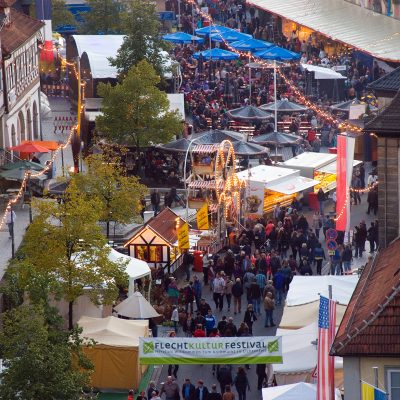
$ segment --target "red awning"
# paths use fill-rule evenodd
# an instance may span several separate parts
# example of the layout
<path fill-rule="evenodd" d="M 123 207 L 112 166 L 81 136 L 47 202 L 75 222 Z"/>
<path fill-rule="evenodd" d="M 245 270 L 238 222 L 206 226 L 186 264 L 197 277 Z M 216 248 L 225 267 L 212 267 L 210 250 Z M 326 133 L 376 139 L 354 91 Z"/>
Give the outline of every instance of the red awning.
<path fill-rule="evenodd" d="M 192 152 L 201 153 L 213 153 L 217 151 L 218 150 L 218 146 L 213 144 L 207 144 L 203 145 L 197 145 L 193 147 Z"/>

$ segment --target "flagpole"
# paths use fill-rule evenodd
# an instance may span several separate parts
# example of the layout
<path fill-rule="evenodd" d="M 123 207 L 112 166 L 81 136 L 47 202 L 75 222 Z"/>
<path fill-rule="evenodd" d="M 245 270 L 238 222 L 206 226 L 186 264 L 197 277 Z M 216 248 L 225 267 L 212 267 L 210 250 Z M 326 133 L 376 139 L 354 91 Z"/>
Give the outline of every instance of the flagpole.
<path fill-rule="evenodd" d="M 279 131 L 277 129 L 277 91 L 276 72 L 276 60 L 274 60 L 274 108 L 275 106 L 274 115 L 275 122 L 274 126 L 274 130 L 275 132 Z"/>
<path fill-rule="evenodd" d="M 249 67 L 248 65 L 249 71 L 249 105 L 251 105 L 251 97 L 252 93 L 251 80 L 251 66 L 250 68 L 251 56 L 249 51 Z"/>

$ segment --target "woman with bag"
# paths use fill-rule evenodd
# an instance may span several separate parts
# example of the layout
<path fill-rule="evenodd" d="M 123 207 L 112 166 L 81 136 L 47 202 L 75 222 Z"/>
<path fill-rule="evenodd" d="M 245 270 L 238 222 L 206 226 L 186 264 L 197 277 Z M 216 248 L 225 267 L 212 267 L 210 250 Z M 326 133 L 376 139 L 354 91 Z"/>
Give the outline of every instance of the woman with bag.
<path fill-rule="evenodd" d="M 244 316 L 244 320 L 243 320 L 247 325 L 249 329 L 249 332 L 252 336 L 252 326 L 255 321 L 257 321 L 257 317 L 253 309 L 253 305 L 252 304 L 248 304 L 247 309 Z"/>

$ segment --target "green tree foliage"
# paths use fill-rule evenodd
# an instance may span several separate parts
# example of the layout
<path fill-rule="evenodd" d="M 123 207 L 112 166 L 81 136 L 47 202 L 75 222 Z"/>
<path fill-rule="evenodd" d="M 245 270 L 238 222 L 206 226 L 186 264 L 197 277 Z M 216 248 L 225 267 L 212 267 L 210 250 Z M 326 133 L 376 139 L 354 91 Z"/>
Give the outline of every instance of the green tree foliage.
<path fill-rule="evenodd" d="M 146 60 L 155 68 L 160 76 L 162 72 L 162 58 L 160 54 L 160 49 L 165 49 L 165 44 L 162 40 L 159 33 L 160 25 L 156 12 L 156 3 L 145 0 L 129 0 L 126 6 L 127 11 L 123 16 L 123 33 L 126 34 L 124 41 L 115 58 L 110 59 L 111 65 L 116 66 L 119 72 L 122 76 L 126 75 L 131 68 L 136 65 L 142 60 Z"/>
<path fill-rule="evenodd" d="M 0 374 L 0 400 L 26 399 L 49 400 L 57 399 L 74 400 L 80 399 L 83 388 L 88 387 L 90 376 L 93 366 L 81 350 L 82 341 L 79 337 L 79 331 L 76 327 L 72 332 L 62 330 L 62 319 L 54 309 L 47 309 L 41 306 L 21 306 L 8 312 L 4 315 L 0 340 L 1 356 L 7 368 Z"/>
<path fill-rule="evenodd" d="M 81 13 L 81 15 L 84 20 L 79 29 L 83 34 L 116 34 L 122 32 L 122 26 L 121 3 L 113 0 L 88 0 L 86 4 L 90 7 L 90 11 Z"/>
<path fill-rule="evenodd" d="M 69 305 L 69 329 L 73 327 L 73 304 L 78 297 L 84 294 L 88 295 L 95 304 L 111 304 L 118 295 L 118 284 L 128 284 L 124 272 L 125 264 L 109 262 L 108 256 L 110 249 L 106 247 L 106 240 L 97 223 L 103 214 L 103 206 L 100 200 L 94 196 L 88 198 L 79 191 L 74 180 L 72 180 L 61 203 L 50 201 L 35 201 L 34 206 L 36 215 L 25 236 L 23 250 L 25 258 L 20 264 L 19 277 L 22 281 L 21 286 L 25 285 L 28 291 L 38 297 L 45 296 L 49 293 L 55 294 L 67 301 Z"/>
<path fill-rule="evenodd" d="M 131 69 L 123 81 L 115 86 L 100 84 L 98 88 L 98 93 L 103 99 L 103 114 L 96 119 L 97 130 L 113 142 L 126 145 L 145 146 L 151 143 L 164 143 L 168 141 L 175 135 L 182 132 L 182 124 L 178 113 L 168 111 L 169 103 L 166 93 L 157 88 L 160 79 L 153 67 L 147 61 L 142 61 Z"/>
<path fill-rule="evenodd" d="M 101 220 L 107 222 L 107 237 L 109 232 L 109 223 L 112 221 L 125 224 L 130 222 L 137 216 L 140 211 L 140 200 L 144 197 L 147 192 L 146 186 L 140 184 L 137 177 L 127 177 L 121 163 L 120 157 L 114 153 L 105 153 L 101 154 L 95 154 L 86 158 L 88 168 L 86 174 L 77 174 L 74 178 L 79 188 L 89 198 L 94 196 L 100 200 L 102 204 L 102 211 Z"/>
<path fill-rule="evenodd" d="M 73 15 L 69 10 L 64 0 L 52 0 L 52 23 L 54 31 L 58 27 L 65 25 L 70 25 L 75 26 L 77 23 Z M 38 1 L 40 0 L 35 0 Z"/>

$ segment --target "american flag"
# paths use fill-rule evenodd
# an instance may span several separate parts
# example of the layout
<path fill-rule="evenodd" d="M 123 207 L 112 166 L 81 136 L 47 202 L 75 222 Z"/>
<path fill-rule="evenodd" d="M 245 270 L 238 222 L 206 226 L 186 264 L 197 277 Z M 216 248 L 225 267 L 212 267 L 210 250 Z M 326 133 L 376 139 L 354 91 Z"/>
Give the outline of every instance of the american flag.
<path fill-rule="evenodd" d="M 336 314 L 336 302 L 325 297 L 321 296 L 320 299 L 319 318 L 318 323 L 318 344 L 317 377 L 317 400 L 335 400 L 334 370 L 334 357 L 329 356 L 330 349 L 335 336 Z"/>

